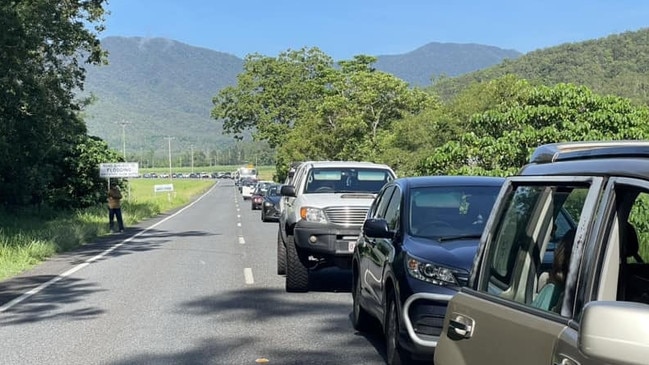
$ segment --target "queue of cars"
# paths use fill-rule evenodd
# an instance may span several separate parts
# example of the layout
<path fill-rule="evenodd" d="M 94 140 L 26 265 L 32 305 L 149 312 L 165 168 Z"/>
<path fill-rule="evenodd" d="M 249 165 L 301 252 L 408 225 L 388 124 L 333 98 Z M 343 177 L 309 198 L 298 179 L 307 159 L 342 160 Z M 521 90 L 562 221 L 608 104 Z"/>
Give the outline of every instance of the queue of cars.
<path fill-rule="evenodd" d="M 391 170 L 377 165 L 365 178 L 375 185 L 362 191 L 353 189 L 348 177 L 360 177 L 360 166 L 351 167 L 339 162 L 312 161 L 299 164 L 284 185 L 271 185 L 273 218 L 264 217 L 266 202 L 262 203 L 262 221 L 278 219 L 277 273 L 286 276 L 286 291 L 308 291 L 310 271 L 331 265 L 352 268 L 352 324 L 357 331 L 384 333 L 387 364 L 405 364 L 418 359 L 437 364 L 646 364 L 649 352 L 649 254 L 649 141 L 609 141 L 601 142 L 560 143 L 540 146 L 517 176 L 502 178 L 470 176 L 437 176 L 397 178 Z"/>

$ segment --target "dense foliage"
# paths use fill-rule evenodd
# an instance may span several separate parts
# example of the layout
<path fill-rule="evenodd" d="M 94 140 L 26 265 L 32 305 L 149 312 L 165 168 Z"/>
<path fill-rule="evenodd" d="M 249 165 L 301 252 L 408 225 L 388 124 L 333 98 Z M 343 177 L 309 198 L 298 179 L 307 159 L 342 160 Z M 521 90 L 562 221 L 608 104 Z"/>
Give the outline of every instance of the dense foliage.
<path fill-rule="evenodd" d="M 373 69 L 374 57 L 362 56 L 333 65 L 332 60 L 317 49 L 304 49 L 300 51 L 289 51 L 276 58 L 253 55 L 247 58 L 237 85 L 224 89 L 214 99 L 213 118 L 224 121 L 224 131 L 232 133 L 252 132 L 255 138 L 267 141 L 277 149 L 278 173 L 280 178 L 292 161 L 332 159 L 368 160 L 390 164 L 400 175 L 450 174 L 508 175 L 516 172 L 526 162 L 534 148 L 543 143 L 584 140 L 649 139 L 648 109 L 633 100 L 619 96 L 597 94 L 587 87 L 565 82 L 551 82 L 544 85 L 542 78 L 534 77 L 530 80 L 511 74 L 479 82 L 475 81 L 461 88 L 449 99 L 439 99 L 433 90 L 414 89 L 392 75 Z M 646 32 L 638 32 L 629 39 L 635 39 Z M 588 69 L 572 72 L 576 74 L 589 73 Z M 573 59 L 583 59 L 581 55 L 572 54 Z M 561 70 L 561 65 L 549 63 L 556 69 Z M 501 68 L 518 61 L 507 61 Z"/>
<path fill-rule="evenodd" d="M 422 162 L 421 172 L 427 174 L 453 174 L 506 175 L 514 173 L 527 162 L 534 149 L 540 144 L 566 141 L 644 139 L 649 138 L 649 110 L 645 107 L 634 106 L 628 99 L 614 96 L 600 96 L 593 93 L 586 87 L 569 84 L 559 84 L 553 87 L 542 86 L 532 87 L 526 81 L 509 78 L 486 83 L 487 86 L 493 86 L 496 94 L 510 94 L 509 98 L 495 105 L 487 111 L 473 115 L 459 139 L 449 141 L 435 149 L 432 155 Z"/>
<path fill-rule="evenodd" d="M 97 64 L 101 62 L 103 54 L 96 34 L 102 30 L 104 0 L 66 1 L 32 0 L 28 1 L 4 1 L 0 3 L 0 85 L 2 89 L 0 100 L 0 205 L 17 207 L 45 202 L 65 207 L 91 204 L 99 195 L 94 179 L 98 179 L 95 162 L 101 160 L 98 156 L 114 159 L 105 145 L 87 136 L 85 125 L 79 115 L 85 101 L 75 100 L 74 91 L 83 87 L 86 63 Z M 74 198 L 74 194 L 82 194 L 80 199 Z"/>
<path fill-rule="evenodd" d="M 412 89 L 403 81 L 392 75 L 378 71 L 370 66 L 377 59 L 369 56 L 357 56 L 352 60 L 339 62 L 337 68 L 329 57 L 316 48 L 285 52 L 276 58 L 254 54 L 246 58 L 243 72 L 239 75 L 237 85 L 223 89 L 214 99 L 213 118 L 224 121 L 224 131 L 237 134 L 252 129 L 254 139 L 265 141 L 277 149 L 278 177 L 283 177 L 292 161 L 317 159 L 377 161 L 382 154 L 384 133 L 392 128 L 393 124 L 407 115 L 419 113 L 429 108 L 435 108 L 437 104 L 435 97 L 416 89 Z"/>
<path fill-rule="evenodd" d="M 561 45 L 528 53 L 514 60 L 507 60 L 495 66 L 453 78 L 439 78 L 433 88 L 445 100 L 450 100 L 462 90 L 474 83 L 492 80 L 510 74 L 526 79 L 535 84 L 554 85 L 558 83 L 570 83 L 586 86 L 598 94 L 607 95 L 615 95 L 628 98 L 643 105 L 649 103 L 649 33 L 649 28 L 637 31 L 612 35 L 599 39 Z"/>

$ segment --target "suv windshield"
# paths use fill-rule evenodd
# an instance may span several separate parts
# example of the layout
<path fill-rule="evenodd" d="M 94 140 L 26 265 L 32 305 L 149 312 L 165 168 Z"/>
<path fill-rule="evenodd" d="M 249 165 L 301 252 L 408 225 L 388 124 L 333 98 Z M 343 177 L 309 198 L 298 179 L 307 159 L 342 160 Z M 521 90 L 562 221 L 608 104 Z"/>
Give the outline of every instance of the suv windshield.
<path fill-rule="evenodd" d="M 390 171 L 384 169 L 362 168 L 314 168 L 309 171 L 304 193 L 369 193 L 374 194 L 378 193 L 385 183 L 391 181 L 393 177 Z"/>
<path fill-rule="evenodd" d="M 482 231 L 500 190 L 498 186 L 455 186 L 451 187 L 429 187 L 415 188 L 411 190 L 408 218 L 409 222 L 408 227 L 409 234 L 421 237 L 434 238 L 442 241 L 450 239 L 479 237 Z"/>

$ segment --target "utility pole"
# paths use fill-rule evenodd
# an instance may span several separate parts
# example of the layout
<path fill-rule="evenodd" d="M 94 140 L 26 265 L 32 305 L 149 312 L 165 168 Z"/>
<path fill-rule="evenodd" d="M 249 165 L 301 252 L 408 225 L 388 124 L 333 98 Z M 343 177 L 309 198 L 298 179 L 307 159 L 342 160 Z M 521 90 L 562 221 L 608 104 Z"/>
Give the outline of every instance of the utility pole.
<path fill-rule="evenodd" d="M 194 146 L 192 145 L 190 145 L 191 153 L 191 173 L 194 173 Z"/>
<path fill-rule="evenodd" d="M 122 121 L 117 124 L 120 124 L 122 127 L 122 138 L 123 152 L 123 156 L 125 163 L 126 161 L 125 140 L 125 129 L 126 125 L 132 124 L 130 122 L 122 120 Z"/>
<path fill-rule="evenodd" d="M 176 139 L 173 137 L 167 136 L 169 137 L 164 137 L 168 142 L 168 151 L 169 169 L 169 175 L 170 181 L 172 178 L 172 167 L 171 148 L 171 140 Z"/>

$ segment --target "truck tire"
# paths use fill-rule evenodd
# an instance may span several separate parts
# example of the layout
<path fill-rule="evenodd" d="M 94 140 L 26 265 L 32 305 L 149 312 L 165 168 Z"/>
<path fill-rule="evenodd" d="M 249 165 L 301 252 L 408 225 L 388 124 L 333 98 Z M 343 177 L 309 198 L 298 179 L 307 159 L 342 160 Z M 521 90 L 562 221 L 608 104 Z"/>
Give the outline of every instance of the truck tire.
<path fill-rule="evenodd" d="M 286 256 L 287 260 L 286 265 L 286 292 L 308 292 L 309 276 L 309 270 L 301 261 L 296 248 L 293 235 L 287 235 L 286 248 L 287 255 Z"/>
<path fill-rule="evenodd" d="M 277 275 L 286 275 L 286 263 L 287 255 L 286 248 L 283 241 L 281 235 L 281 233 L 278 229 L 277 242 Z"/>

